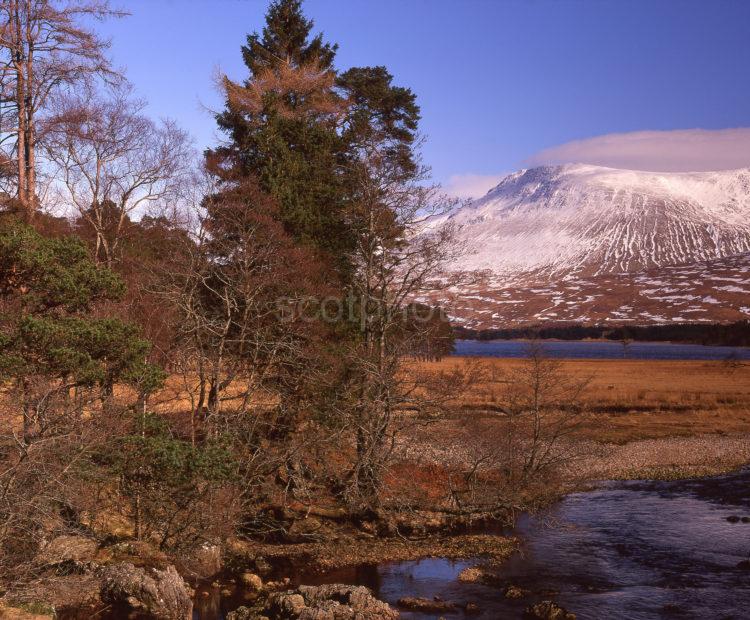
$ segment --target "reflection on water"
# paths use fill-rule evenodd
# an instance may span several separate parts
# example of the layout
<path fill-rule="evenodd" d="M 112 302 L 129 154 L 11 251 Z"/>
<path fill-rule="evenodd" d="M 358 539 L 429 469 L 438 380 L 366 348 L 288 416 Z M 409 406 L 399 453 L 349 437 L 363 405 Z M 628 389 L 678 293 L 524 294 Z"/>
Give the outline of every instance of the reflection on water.
<path fill-rule="evenodd" d="M 545 355 L 554 358 L 579 359 L 621 359 L 672 360 L 724 360 L 732 358 L 739 360 L 750 360 L 750 347 L 707 346 L 695 344 L 677 344 L 661 342 L 634 342 L 624 348 L 621 343 L 613 341 L 560 341 L 544 340 L 540 342 Z M 493 341 L 457 340 L 455 347 L 455 356 L 470 356 L 508 358 L 522 358 L 528 355 L 529 341 L 498 340 Z"/>
<path fill-rule="evenodd" d="M 437 559 L 350 568 L 323 576 L 297 575 L 295 581 L 313 584 L 327 582 L 357 583 L 371 587 L 378 597 L 393 604 L 402 596 L 438 597 L 458 603 L 474 602 L 482 609 L 481 619 L 520 618 L 523 608 L 556 592 L 552 598 L 583 619 L 724 618 L 750 618 L 750 571 L 736 566 L 750 554 L 750 523 L 730 523 L 726 517 L 750 516 L 750 470 L 711 479 L 664 482 L 628 482 L 606 483 L 594 491 L 570 495 L 547 514 L 521 520 L 518 533 L 526 540 L 523 550 L 503 567 L 501 579 L 534 592 L 524 600 L 505 600 L 501 588 L 458 582 L 458 572 L 476 562 Z M 197 602 L 196 620 L 216 620 L 241 602 L 215 599 Z M 404 619 L 438 619 L 439 615 L 403 613 Z"/>
<path fill-rule="evenodd" d="M 750 515 L 750 471 L 745 471 L 713 479 L 683 481 L 610 483 L 595 491 L 569 496 L 554 510 L 554 517 L 570 525 L 562 528 L 548 528 L 538 519 L 528 519 L 519 526 L 528 541 L 525 557 L 515 558 L 504 568 L 508 578 L 522 586 L 546 585 L 559 590 L 558 600 L 583 618 L 618 618 L 639 619 L 667 617 L 694 618 L 746 618 L 750 609 L 750 572 L 737 566 L 750 553 L 750 524 L 730 523 L 726 517 Z"/>

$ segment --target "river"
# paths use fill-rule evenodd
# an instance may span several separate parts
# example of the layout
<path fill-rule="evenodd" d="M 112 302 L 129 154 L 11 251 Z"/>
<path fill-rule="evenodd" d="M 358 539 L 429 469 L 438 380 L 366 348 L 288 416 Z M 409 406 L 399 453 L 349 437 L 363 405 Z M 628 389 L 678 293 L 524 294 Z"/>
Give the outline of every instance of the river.
<path fill-rule="evenodd" d="M 696 344 L 683 344 L 659 342 L 633 342 L 624 347 L 620 342 L 608 341 L 569 341 L 544 340 L 538 341 L 547 356 L 555 358 L 580 359 L 629 359 L 652 360 L 750 360 L 750 347 L 709 346 Z M 528 355 L 530 342 L 522 340 L 497 340 L 489 341 L 467 340 L 456 340 L 454 355 L 472 357 L 522 358 Z"/>
<path fill-rule="evenodd" d="M 523 540 L 522 551 L 505 564 L 500 574 L 503 581 L 532 591 L 528 597 L 518 600 L 504 599 L 502 588 L 458 582 L 460 570 L 476 564 L 477 560 L 455 561 L 436 559 L 349 568 L 323 576 L 297 575 L 295 581 L 313 584 L 328 582 L 355 583 L 370 586 L 378 597 L 394 605 L 401 596 L 439 597 L 462 604 L 474 601 L 481 610 L 480 619 L 520 618 L 526 605 L 550 597 L 577 615 L 578 620 L 683 618 L 688 619 L 741 619 L 750 617 L 750 570 L 741 564 L 750 554 L 750 523 L 743 523 L 741 517 L 750 517 L 750 469 L 712 478 L 663 482 L 653 481 L 607 482 L 590 491 L 571 494 L 543 515 L 522 518 L 516 532 Z M 231 605 L 230 601 L 198 599 L 195 620 L 218 620 Z M 437 620 L 441 615 L 402 613 L 404 620 Z"/>

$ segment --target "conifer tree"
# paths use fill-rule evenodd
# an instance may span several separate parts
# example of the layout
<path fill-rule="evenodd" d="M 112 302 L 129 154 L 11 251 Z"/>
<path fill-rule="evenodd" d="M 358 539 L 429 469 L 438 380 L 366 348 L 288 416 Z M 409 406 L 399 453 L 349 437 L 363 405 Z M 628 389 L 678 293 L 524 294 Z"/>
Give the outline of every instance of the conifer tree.
<path fill-rule="evenodd" d="M 253 76 L 257 76 L 262 70 L 277 67 L 281 62 L 290 61 L 295 65 L 300 66 L 314 62 L 323 70 L 331 70 L 338 46 L 324 42 L 322 33 L 310 39 L 310 34 L 314 25 L 313 21 L 305 18 L 302 12 L 302 0 L 277 0 L 270 5 L 266 17 L 266 24 L 261 35 L 254 33 L 247 37 L 247 45 L 242 47 L 243 60 Z"/>
<path fill-rule="evenodd" d="M 333 65 L 338 45 L 325 42 L 321 34 L 312 35 L 313 22 L 304 16 L 300 0 L 276 0 L 270 5 L 262 33 L 249 34 L 241 55 L 251 75 L 242 85 L 225 78 L 226 110 L 217 117 L 218 126 L 229 136 L 226 143 L 208 153 L 209 167 L 224 178 L 255 176 L 261 189 L 277 200 L 282 223 L 295 240 L 321 251 L 338 272 L 340 286 L 345 286 L 351 273 L 351 254 L 354 249 L 356 233 L 352 226 L 352 203 L 357 200 L 354 163 L 361 158 L 362 145 L 378 143 L 381 154 L 398 166 L 405 178 L 420 173 L 414 152 L 419 112 L 412 90 L 392 85 L 392 75 L 383 67 L 353 68 L 339 75 Z"/>
<path fill-rule="evenodd" d="M 57 416 L 49 409 L 54 397 L 64 397 L 73 389 L 97 389 L 105 400 L 111 394 L 115 382 L 128 382 L 144 394 L 156 388 L 162 373 L 145 362 L 150 344 L 141 337 L 137 327 L 115 318 L 98 316 L 93 310 L 94 304 L 120 299 L 125 291 L 123 281 L 110 270 L 94 265 L 83 242 L 73 237 L 46 238 L 29 226 L 15 222 L 5 222 L 0 229 L 0 301 L 4 310 L 0 326 L 0 377 L 16 383 L 22 411 L 24 442 L 28 444 L 54 427 L 52 420 Z"/>
<path fill-rule="evenodd" d="M 255 33 L 249 36 L 241 54 L 251 76 L 242 86 L 226 80 L 227 110 L 217 117 L 218 124 L 229 136 L 229 142 L 209 153 L 209 161 L 221 162 L 222 167 L 242 176 L 256 175 L 260 187 L 279 202 L 281 219 L 287 231 L 298 241 L 322 251 L 336 262 L 350 247 L 345 224 L 343 194 L 337 167 L 342 145 L 336 122 L 343 103 L 335 92 L 335 76 L 332 69 L 336 46 L 324 42 L 321 34 L 311 38 L 313 22 L 303 17 L 300 0 L 278 0 L 270 5 L 262 35 Z"/>

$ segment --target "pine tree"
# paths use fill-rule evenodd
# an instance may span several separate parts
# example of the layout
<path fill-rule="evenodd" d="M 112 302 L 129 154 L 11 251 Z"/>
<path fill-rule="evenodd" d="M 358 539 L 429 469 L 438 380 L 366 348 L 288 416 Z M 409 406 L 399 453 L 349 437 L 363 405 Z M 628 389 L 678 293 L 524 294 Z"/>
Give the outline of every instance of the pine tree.
<path fill-rule="evenodd" d="M 11 221 L 0 225 L 0 301 L 4 310 L 0 324 L 0 378 L 16 383 L 22 412 L 24 442 L 29 444 L 59 423 L 50 407 L 55 397 L 67 398 L 69 390 L 98 390 L 104 400 L 111 396 L 115 382 L 129 383 L 144 395 L 156 388 L 162 378 L 161 371 L 145 362 L 150 346 L 136 326 L 114 318 L 100 316 L 93 309 L 98 303 L 121 299 L 125 291 L 123 281 L 110 270 L 98 266 L 91 260 L 84 244 L 74 237 L 50 238 L 43 236 L 27 225 Z"/>
<path fill-rule="evenodd" d="M 266 16 L 266 23 L 261 36 L 256 33 L 247 36 L 247 45 L 242 47 L 243 60 L 253 76 L 257 76 L 263 69 L 274 68 L 283 62 L 288 61 L 297 66 L 308 64 L 314 62 L 323 70 L 332 70 L 335 56 L 338 46 L 323 42 L 323 34 L 318 34 L 310 40 L 310 34 L 314 25 L 313 21 L 305 18 L 302 12 L 301 0 L 277 0 L 271 3 Z"/>
<path fill-rule="evenodd" d="M 279 0 L 271 5 L 262 34 L 251 34 L 242 48 L 243 58 L 251 77 L 241 86 L 227 80 L 227 110 L 217 117 L 218 124 L 229 136 L 229 143 L 209 152 L 209 162 L 216 162 L 215 170 L 231 170 L 231 175 L 256 176 L 261 188 L 279 202 L 281 221 L 295 240 L 324 252 L 341 271 L 345 269 L 343 257 L 352 244 L 345 225 L 343 194 L 338 166 L 343 146 L 336 126 L 342 103 L 335 91 L 335 75 L 331 69 L 337 46 L 324 42 L 321 34 L 311 38 L 313 23 L 302 15 L 300 0 Z"/>
<path fill-rule="evenodd" d="M 234 180 L 240 177 L 254 176 L 260 188 L 271 195 L 279 205 L 279 217 L 287 232 L 298 242 L 320 251 L 336 271 L 338 287 L 346 287 L 352 268 L 350 260 L 356 241 L 356 231 L 352 221 L 352 203 L 357 200 L 355 176 L 361 172 L 355 163 L 362 157 L 361 148 L 375 144 L 393 166 L 397 166 L 404 178 L 420 173 L 414 150 L 419 114 L 414 94 L 408 89 L 392 85 L 392 75 L 383 67 L 352 68 L 339 76 L 333 65 L 338 45 L 325 42 L 321 34 L 312 35 L 313 22 L 304 16 L 300 0 L 276 0 L 270 5 L 262 33 L 249 35 L 241 53 L 250 75 L 242 85 L 225 79 L 226 110 L 216 118 L 219 126 L 230 138 L 225 145 L 208 152 L 209 167 L 219 175 Z"/>

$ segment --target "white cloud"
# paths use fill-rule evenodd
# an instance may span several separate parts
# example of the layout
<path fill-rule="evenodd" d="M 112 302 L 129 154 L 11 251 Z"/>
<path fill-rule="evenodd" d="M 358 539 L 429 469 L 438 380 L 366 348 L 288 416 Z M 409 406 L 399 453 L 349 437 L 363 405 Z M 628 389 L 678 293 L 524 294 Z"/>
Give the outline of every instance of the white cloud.
<path fill-rule="evenodd" d="M 496 186 L 505 175 L 504 174 L 492 175 L 483 175 L 467 173 L 463 174 L 452 175 L 443 186 L 443 191 L 447 194 L 456 198 L 462 199 L 479 198 L 488 192 L 491 189 Z"/>
<path fill-rule="evenodd" d="M 682 172 L 736 169 L 750 166 L 750 127 L 718 130 L 691 129 L 664 131 L 642 131 L 629 133 L 611 134 L 570 142 L 541 151 L 524 163 L 529 166 L 568 163 L 583 163 L 618 168 L 662 172 Z"/>

